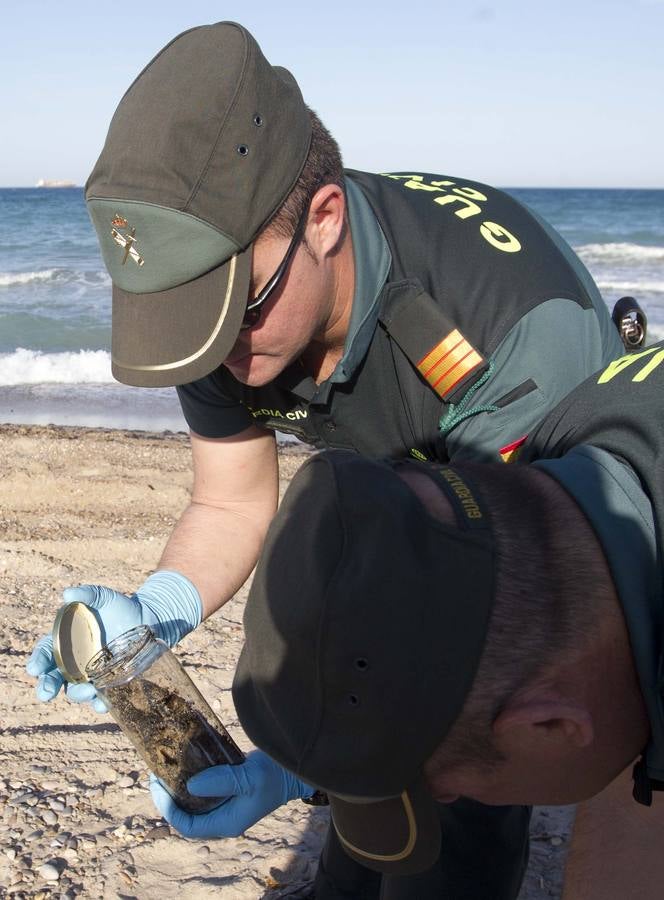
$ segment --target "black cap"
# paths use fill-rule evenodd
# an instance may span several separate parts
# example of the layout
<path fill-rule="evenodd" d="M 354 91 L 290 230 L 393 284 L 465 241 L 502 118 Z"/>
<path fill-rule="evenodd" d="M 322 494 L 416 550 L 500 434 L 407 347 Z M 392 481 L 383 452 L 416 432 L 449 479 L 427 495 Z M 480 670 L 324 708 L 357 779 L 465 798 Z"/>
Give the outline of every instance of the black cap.
<path fill-rule="evenodd" d="M 112 119 L 105 145 L 85 187 L 87 204 L 113 284 L 112 363 L 114 377 L 131 385 L 160 386 L 183 384 L 204 376 L 222 363 L 236 342 L 246 308 L 251 274 L 252 241 L 292 191 L 307 158 L 311 137 L 311 120 L 295 79 L 287 70 L 270 64 L 249 32 L 237 23 L 222 22 L 189 30 L 175 38 L 145 67 L 124 95 Z"/>
<path fill-rule="evenodd" d="M 435 863 L 440 847 L 439 816 L 423 781 L 422 767 L 458 717 L 473 682 L 485 640 L 494 592 L 493 544 L 487 516 L 475 487 L 451 467 L 423 466 L 448 494 L 457 511 L 458 527 L 451 527 L 434 518 L 389 464 L 371 461 L 346 451 L 327 451 L 306 462 L 294 478 L 271 525 L 246 606 L 244 619 L 246 639 L 234 679 L 233 696 L 242 725 L 255 744 L 305 781 L 329 793 L 334 825 L 346 850 L 366 866 L 394 874 L 421 871 Z"/>

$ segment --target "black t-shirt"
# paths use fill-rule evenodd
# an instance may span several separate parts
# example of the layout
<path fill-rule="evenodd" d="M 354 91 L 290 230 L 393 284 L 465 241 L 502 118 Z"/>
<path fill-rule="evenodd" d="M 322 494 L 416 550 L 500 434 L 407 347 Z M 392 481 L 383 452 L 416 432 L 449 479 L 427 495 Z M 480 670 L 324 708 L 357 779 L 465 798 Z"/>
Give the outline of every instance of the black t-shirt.
<path fill-rule="evenodd" d="M 664 573 L 662 565 L 662 528 L 664 524 L 664 341 L 642 351 L 622 357 L 586 381 L 561 402 L 531 434 L 522 449 L 519 463 L 532 462 L 549 473 L 566 488 L 589 518 L 602 544 L 625 616 L 638 675 L 651 723 L 651 738 L 644 757 L 649 777 L 664 782 Z"/>

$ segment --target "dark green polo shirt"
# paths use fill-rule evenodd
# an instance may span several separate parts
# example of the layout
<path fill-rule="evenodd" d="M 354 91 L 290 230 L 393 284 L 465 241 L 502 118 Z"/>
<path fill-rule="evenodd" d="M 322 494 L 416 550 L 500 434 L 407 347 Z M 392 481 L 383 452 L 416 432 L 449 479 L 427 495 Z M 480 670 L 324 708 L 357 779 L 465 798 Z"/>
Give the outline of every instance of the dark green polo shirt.
<path fill-rule="evenodd" d="M 571 494 L 588 517 L 602 545 L 623 608 L 641 688 L 646 703 L 652 731 L 645 757 L 649 777 L 664 782 L 664 568 L 662 564 L 662 531 L 664 515 L 664 342 L 621 358 L 574 390 L 537 428 L 523 447 L 519 462 L 532 462 L 553 477 Z"/>
<path fill-rule="evenodd" d="M 433 176 L 378 176 L 351 171 L 347 175 L 349 218 L 356 272 L 352 314 L 344 354 L 331 376 L 319 385 L 295 363 L 269 384 L 257 389 L 239 384 L 223 366 L 198 382 L 177 388 L 184 413 L 192 431 L 210 438 L 231 436 L 253 424 L 291 434 L 318 447 L 345 447 L 369 456 L 412 456 L 441 460 L 460 458 L 496 461 L 507 458 L 502 451 L 525 437 L 542 416 L 583 379 L 620 352 L 621 342 L 597 289 L 580 261 L 555 233 L 515 199 L 490 187 Z M 454 397 L 442 401 L 416 369 L 417 358 L 408 358 L 387 324 L 396 303 L 402 305 L 422 341 L 423 317 L 433 309 L 448 321 L 447 330 L 457 328 L 486 359 L 481 378 L 464 383 Z M 489 217 L 514 230 L 520 240 L 518 252 L 506 252 L 492 235 L 497 226 Z M 445 335 L 426 325 L 424 350 L 431 350 Z M 467 196 L 485 199 L 472 205 L 480 212 L 468 219 Z"/>

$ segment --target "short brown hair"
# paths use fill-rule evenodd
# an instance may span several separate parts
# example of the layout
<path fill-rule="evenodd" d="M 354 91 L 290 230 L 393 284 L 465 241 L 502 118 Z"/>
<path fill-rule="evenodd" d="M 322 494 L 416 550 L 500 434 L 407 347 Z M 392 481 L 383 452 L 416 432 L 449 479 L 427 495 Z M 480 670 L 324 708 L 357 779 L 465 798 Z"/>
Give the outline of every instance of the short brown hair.
<path fill-rule="evenodd" d="M 426 767 L 430 776 L 461 761 L 491 766 L 503 759 L 492 741 L 491 725 L 508 700 L 557 659 L 569 659 L 584 649 L 598 632 L 601 613 L 616 594 L 606 561 L 593 528 L 568 494 L 548 475 L 529 466 L 456 465 L 478 487 L 490 511 L 496 548 L 496 593 L 486 643 L 473 685 L 460 715 Z"/>
<path fill-rule="evenodd" d="M 308 206 L 315 192 L 324 184 L 334 183 L 344 189 L 343 165 L 340 151 L 336 141 L 313 110 L 308 109 L 311 120 L 312 130 L 311 144 L 305 164 L 296 184 L 278 211 L 265 227 L 264 232 L 270 232 L 286 238 L 292 237 L 298 223 Z"/>

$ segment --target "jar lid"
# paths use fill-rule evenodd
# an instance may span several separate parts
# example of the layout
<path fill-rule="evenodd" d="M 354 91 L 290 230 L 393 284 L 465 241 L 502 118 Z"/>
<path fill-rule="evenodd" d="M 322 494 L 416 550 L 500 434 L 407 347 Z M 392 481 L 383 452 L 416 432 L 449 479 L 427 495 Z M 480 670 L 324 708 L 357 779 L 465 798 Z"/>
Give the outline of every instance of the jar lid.
<path fill-rule="evenodd" d="M 85 682 L 89 680 L 86 673 L 86 665 L 102 647 L 101 630 L 94 612 L 83 602 L 72 602 L 62 606 L 56 616 L 52 630 L 54 659 L 60 671 L 67 681 L 74 683 Z"/>

